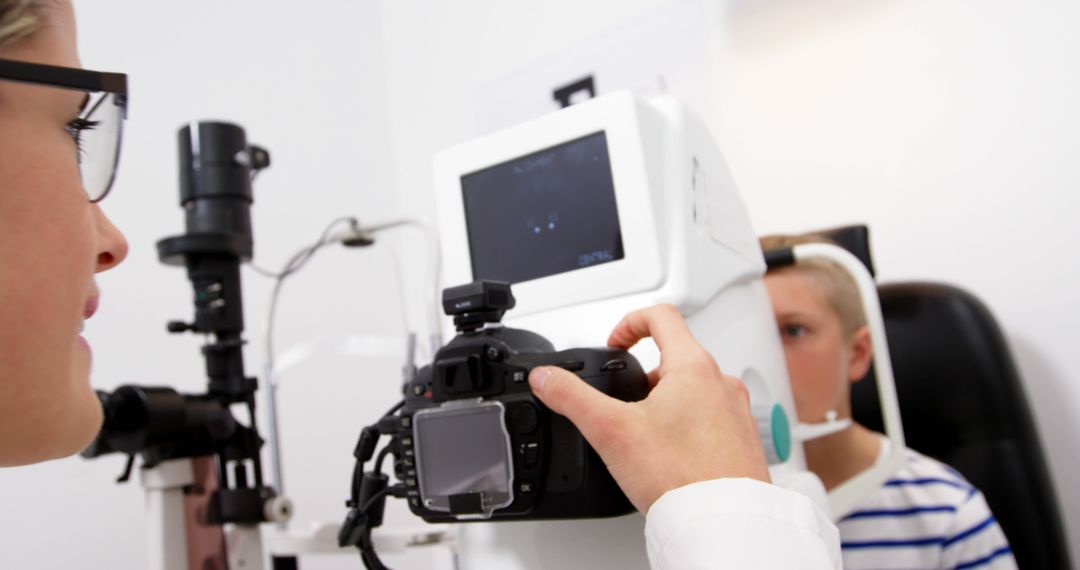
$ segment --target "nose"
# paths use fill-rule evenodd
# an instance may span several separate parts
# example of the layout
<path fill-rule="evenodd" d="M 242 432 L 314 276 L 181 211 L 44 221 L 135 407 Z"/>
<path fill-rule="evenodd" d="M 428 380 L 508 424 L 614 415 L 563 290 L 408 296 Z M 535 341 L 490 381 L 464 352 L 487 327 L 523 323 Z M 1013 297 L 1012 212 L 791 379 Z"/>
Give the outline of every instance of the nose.
<path fill-rule="evenodd" d="M 98 233 L 98 247 L 96 272 L 106 271 L 116 266 L 126 258 L 128 251 L 128 242 L 119 229 L 105 215 L 97 204 L 94 204 Z"/>

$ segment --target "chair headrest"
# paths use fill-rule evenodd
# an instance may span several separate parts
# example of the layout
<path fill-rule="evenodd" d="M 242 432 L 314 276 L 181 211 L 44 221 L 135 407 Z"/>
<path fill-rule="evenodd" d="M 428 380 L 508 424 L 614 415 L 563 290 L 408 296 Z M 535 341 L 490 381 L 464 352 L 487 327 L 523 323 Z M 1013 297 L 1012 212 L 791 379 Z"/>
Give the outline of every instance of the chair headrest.
<path fill-rule="evenodd" d="M 872 276 L 876 276 L 870 249 L 869 230 L 866 225 L 850 225 L 813 232 L 831 239 L 839 246 L 850 252 L 864 264 Z"/>
<path fill-rule="evenodd" d="M 906 434 L 913 447 L 932 455 L 942 453 L 958 444 L 991 439 L 1012 433 L 1016 429 L 1015 402 L 1023 399 L 1018 375 L 1001 332 L 987 308 L 966 291 L 946 285 L 927 283 L 900 283 L 880 286 L 879 291 Z M 876 390 L 869 375 L 852 388 L 854 419 L 873 429 L 880 429 Z"/>

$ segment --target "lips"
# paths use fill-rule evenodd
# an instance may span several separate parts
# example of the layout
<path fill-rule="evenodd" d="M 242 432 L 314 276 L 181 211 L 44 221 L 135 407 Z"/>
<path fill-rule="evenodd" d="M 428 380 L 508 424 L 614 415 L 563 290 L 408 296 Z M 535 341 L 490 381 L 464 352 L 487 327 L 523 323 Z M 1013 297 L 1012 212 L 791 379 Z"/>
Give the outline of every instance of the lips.
<path fill-rule="evenodd" d="M 93 316 L 98 308 L 100 297 L 95 287 L 93 294 L 88 298 L 84 307 L 84 310 L 80 324 L 79 332 L 82 333 L 85 328 L 85 321 Z"/>
<path fill-rule="evenodd" d="M 87 301 L 84 309 L 83 318 L 88 320 L 96 312 L 99 304 L 99 295 L 94 293 Z"/>

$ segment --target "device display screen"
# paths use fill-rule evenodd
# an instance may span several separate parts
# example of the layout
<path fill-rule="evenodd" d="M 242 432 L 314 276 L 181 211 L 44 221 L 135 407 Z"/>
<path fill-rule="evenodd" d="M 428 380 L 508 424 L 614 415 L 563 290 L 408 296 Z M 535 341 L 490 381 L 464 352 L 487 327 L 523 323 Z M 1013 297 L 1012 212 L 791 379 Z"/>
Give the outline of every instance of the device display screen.
<path fill-rule="evenodd" d="M 602 131 L 466 175 L 461 179 L 474 280 L 488 279 L 517 283 L 623 259 L 624 253 L 606 136 Z"/>
<path fill-rule="evenodd" d="M 450 410 L 427 414 L 418 414 L 414 417 L 416 446 L 418 452 L 421 489 L 425 497 L 444 497 L 467 493 L 506 494 L 510 492 L 511 476 L 508 452 L 508 436 L 503 423 L 503 408 L 499 406 L 481 406 L 457 410 Z"/>

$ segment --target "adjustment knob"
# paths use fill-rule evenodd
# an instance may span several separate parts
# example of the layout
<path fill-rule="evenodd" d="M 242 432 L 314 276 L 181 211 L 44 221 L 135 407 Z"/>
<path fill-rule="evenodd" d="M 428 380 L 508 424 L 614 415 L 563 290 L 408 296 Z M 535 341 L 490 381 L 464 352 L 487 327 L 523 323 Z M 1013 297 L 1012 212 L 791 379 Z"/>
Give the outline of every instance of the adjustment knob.
<path fill-rule="evenodd" d="M 194 330 L 194 324 L 186 323 L 182 321 L 171 321 L 167 323 L 167 329 L 169 333 L 181 333 L 189 331 Z"/>
<path fill-rule="evenodd" d="M 264 516 L 268 522 L 284 523 L 290 519 L 294 511 L 292 501 L 283 496 L 276 496 L 264 502 Z"/>
<path fill-rule="evenodd" d="M 779 464 L 787 461 L 791 454 L 792 436 L 790 424 L 786 411 L 780 404 L 775 403 L 771 405 L 751 406 L 752 413 L 756 420 L 762 444 L 766 455 L 767 463 L 771 465 Z"/>

